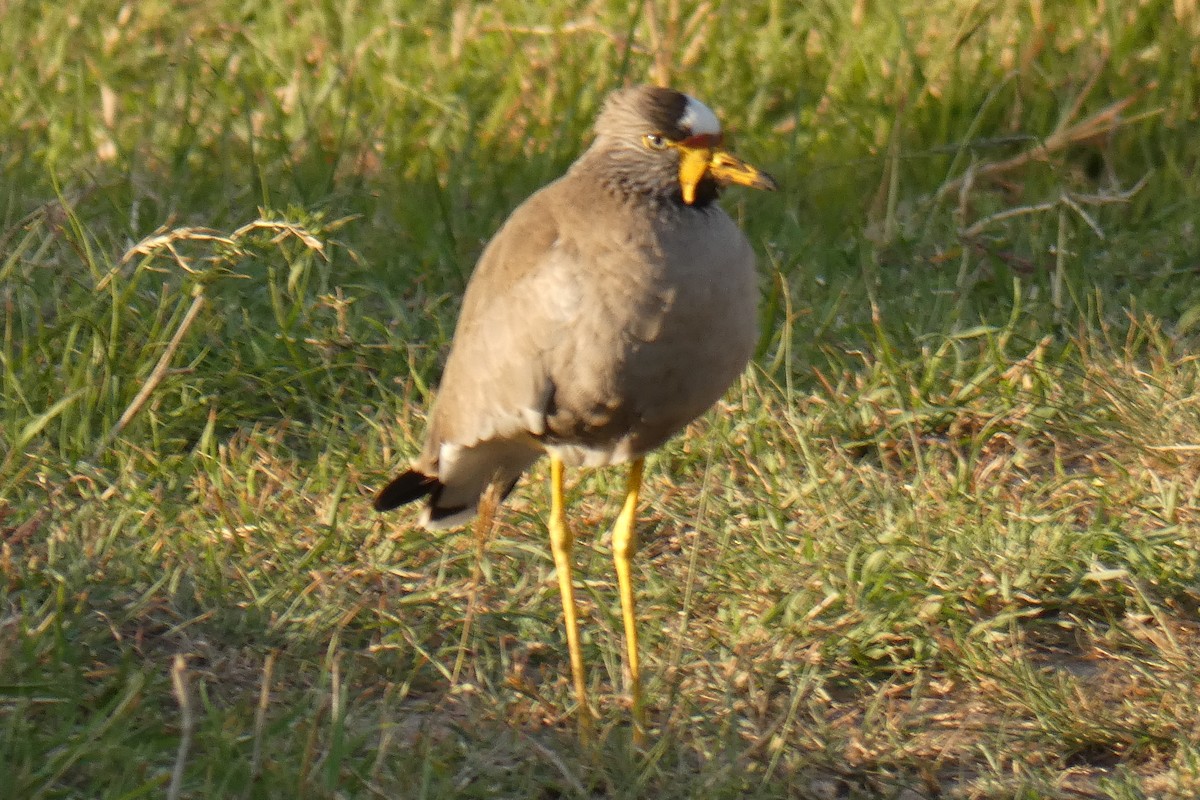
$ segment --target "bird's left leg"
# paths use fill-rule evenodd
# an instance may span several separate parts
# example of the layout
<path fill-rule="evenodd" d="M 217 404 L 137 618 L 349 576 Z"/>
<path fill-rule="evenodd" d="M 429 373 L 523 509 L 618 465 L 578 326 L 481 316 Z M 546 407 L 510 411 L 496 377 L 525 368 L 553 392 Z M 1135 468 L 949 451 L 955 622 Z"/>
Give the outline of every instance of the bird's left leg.
<path fill-rule="evenodd" d="M 642 698 L 635 601 L 631 573 L 631 562 L 638 546 L 635 524 L 644 459 L 640 458 L 632 462 L 628 477 L 625 501 L 612 533 L 612 548 L 618 583 L 626 641 L 627 662 L 629 673 L 629 686 L 634 724 L 634 742 L 641 746 L 645 737 L 645 714 Z"/>

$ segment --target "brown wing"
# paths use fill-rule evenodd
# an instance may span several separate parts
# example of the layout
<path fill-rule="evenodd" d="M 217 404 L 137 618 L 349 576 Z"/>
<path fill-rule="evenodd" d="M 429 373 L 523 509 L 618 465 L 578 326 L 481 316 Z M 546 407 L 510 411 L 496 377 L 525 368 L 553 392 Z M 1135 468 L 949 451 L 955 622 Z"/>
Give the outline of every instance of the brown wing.
<path fill-rule="evenodd" d="M 471 516 L 483 491 L 493 482 L 506 492 L 541 452 L 537 438 L 543 433 L 546 408 L 553 394 L 549 352 L 568 335 L 579 309 L 574 284 L 562 274 L 580 255 L 561 239 L 554 207 L 559 184 L 550 184 L 517 208 L 485 249 L 470 280 L 433 411 L 425 446 L 413 466 L 414 477 L 399 477 L 380 494 L 392 505 L 428 495 L 430 499 L 423 523 L 438 527 L 455 524 Z"/>

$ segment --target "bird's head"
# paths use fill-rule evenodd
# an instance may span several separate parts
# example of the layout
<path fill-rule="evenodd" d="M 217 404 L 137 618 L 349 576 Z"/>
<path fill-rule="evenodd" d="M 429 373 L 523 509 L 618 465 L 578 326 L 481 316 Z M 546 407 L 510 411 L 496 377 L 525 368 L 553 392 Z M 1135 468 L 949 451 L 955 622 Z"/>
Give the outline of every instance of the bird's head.
<path fill-rule="evenodd" d="M 603 181 L 624 193 L 664 197 L 691 206 L 703 207 L 715 199 L 722 184 L 737 184 L 774 191 L 776 183 L 769 175 L 723 149 L 721 125 L 713 111 L 697 99 L 672 89 L 648 86 L 640 86 L 614 92 L 607 100 L 595 126 L 596 140 L 589 153 L 589 163 L 601 170 Z"/>

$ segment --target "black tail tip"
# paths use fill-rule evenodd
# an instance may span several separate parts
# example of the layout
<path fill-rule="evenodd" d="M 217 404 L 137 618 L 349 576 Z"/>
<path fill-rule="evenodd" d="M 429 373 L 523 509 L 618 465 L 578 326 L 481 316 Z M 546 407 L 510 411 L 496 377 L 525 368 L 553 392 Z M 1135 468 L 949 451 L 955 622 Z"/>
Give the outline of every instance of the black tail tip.
<path fill-rule="evenodd" d="M 389 511 L 403 505 L 422 498 L 440 490 L 443 486 L 436 477 L 427 475 L 414 470 L 408 470 L 391 481 L 375 496 L 373 503 L 374 509 L 379 512 Z"/>

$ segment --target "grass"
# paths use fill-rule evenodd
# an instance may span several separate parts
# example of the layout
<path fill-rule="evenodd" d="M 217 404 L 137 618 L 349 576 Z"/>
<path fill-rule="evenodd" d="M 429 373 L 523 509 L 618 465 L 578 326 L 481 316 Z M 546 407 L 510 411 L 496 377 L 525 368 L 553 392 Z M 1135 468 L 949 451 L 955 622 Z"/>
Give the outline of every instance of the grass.
<path fill-rule="evenodd" d="M 496 3 L 38 3 L 0 2 L 0 466 L 0 797 L 524 797 L 1189 798 L 1200 788 L 1200 589 L 1200 370 L 1192 353 L 1200 311 L 1196 269 L 1200 10 L 1193 1 L 930 3 Z M 764 334 L 755 364 L 713 413 L 650 459 L 637 566 L 653 737 L 646 752 L 633 752 L 621 694 L 621 632 L 606 537 L 623 480 L 618 471 L 581 475 L 572 489 L 587 662 L 602 718 L 598 743 L 585 751 L 574 737 L 558 602 L 544 530 L 545 468 L 536 468 L 508 503 L 480 566 L 469 532 L 434 535 L 369 511 L 371 490 L 416 449 L 464 283 L 483 243 L 518 202 L 574 159 L 604 92 L 624 81 L 667 80 L 709 101 L 733 129 L 737 150 L 781 179 L 780 195 L 730 192 L 725 202 L 761 253 Z"/>

